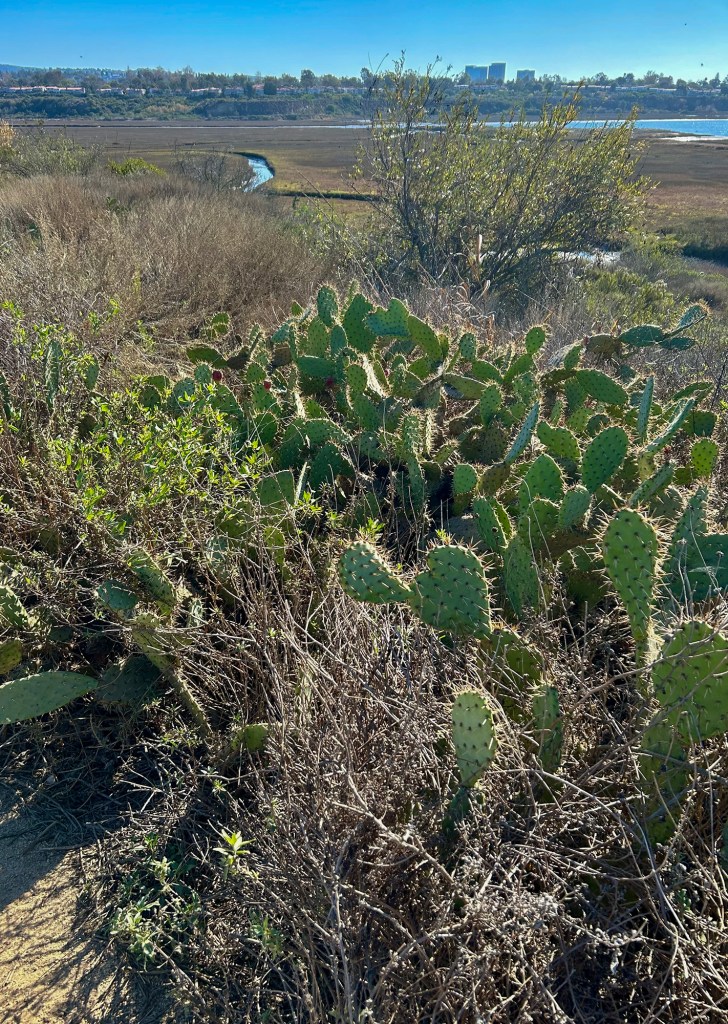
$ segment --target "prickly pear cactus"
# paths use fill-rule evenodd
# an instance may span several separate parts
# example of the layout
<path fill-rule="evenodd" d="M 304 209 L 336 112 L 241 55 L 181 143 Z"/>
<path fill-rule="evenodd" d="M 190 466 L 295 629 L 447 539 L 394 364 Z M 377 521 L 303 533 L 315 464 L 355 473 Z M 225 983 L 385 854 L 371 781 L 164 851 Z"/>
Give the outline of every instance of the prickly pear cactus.
<path fill-rule="evenodd" d="M 398 579 L 373 546 L 365 542 L 358 542 L 349 546 L 342 554 L 339 567 L 339 577 L 344 590 L 351 596 L 359 600 L 377 604 L 406 601 L 410 596 L 410 589 Z"/>
<path fill-rule="evenodd" d="M 473 787 L 493 761 L 497 750 L 497 736 L 492 713 L 484 697 L 475 691 L 463 691 L 456 697 L 451 709 L 452 733 L 461 785 L 467 788 Z"/>
<path fill-rule="evenodd" d="M 17 639 L 11 639 L 0 643 L 0 675 L 4 675 L 12 671 L 22 661 L 23 655 L 23 645 L 21 641 Z"/>
<path fill-rule="evenodd" d="M 52 671 L 13 680 L 0 686 L 0 725 L 17 723 L 38 717 L 61 708 L 75 699 L 96 689 L 98 682 L 94 678 L 74 672 Z"/>
<path fill-rule="evenodd" d="M 626 610 L 639 656 L 644 659 L 651 633 L 654 594 L 658 564 L 658 539 L 654 528 L 639 512 L 629 509 L 621 509 L 610 522 L 603 535 L 601 547 L 606 570 Z"/>
<path fill-rule="evenodd" d="M 417 576 L 414 582 L 414 590 L 409 602 L 423 621 L 437 629 L 475 637 L 487 635 L 491 628 L 489 589 L 482 564 L 474 552 L 457 544 L 432 548 L 427 557 L 428 568 Z"/>
<path fill-rule="evenodd" d="M 545 771 L 554 773 L 561 764 L 563 745 L 563 723 L 558 692 L 555 687 L 543 683 L 536 688 L 532 695 L 532 713 L 535 735 L 538 745 L 538 759 Z"/>
<path fill-rule="evenodd" d="M 609 482 L 621 465 L 627 453 L 629 441 L 626 431 L 618 426 L 608 427 L 596 435 L 585 450 L 582 461 L 582 483 L 591 493 L 595 493 L 601 486 Z"/>

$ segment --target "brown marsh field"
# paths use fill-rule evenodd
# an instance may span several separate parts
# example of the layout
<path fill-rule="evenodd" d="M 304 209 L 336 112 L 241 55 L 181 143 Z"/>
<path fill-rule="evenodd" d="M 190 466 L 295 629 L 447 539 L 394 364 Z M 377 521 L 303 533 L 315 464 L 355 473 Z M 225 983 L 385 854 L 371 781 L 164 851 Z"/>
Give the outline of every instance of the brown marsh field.
<path fill-rule="evenodd" d="M 112 160 L 141 157 L 169 169 L 181 153 L 223 151 L 238 155 L 242 162 L 246 153 L 264 156 L 275 172 L 275 179 L 265 188 L 273 194 L 289 197 L 295 195 L 319 196 L 333 201 L 339 213 L 355 214 L 361 210 L 356 195 L 369 193 L 367 180 L 352 177 L 366 131 L 338 122 L 306 124 L 245 122 L 241 121 L 215 123 L 109 121 L 100 123 L 60 123 L 46 126 L 47 131 L 63 131 L 80 143 L 99 146 Z M 656 187 L 650 192 L 647 228 L 672 232 L 692 247 L 691 255 L 719 255 L 720 247 L 725 246 L 724 262 L 728 262 L 728 168 L 728 140 L 696 139 L 644 132 L 639 134 L 646 143 L 641 172 L 653 179 Z"/>

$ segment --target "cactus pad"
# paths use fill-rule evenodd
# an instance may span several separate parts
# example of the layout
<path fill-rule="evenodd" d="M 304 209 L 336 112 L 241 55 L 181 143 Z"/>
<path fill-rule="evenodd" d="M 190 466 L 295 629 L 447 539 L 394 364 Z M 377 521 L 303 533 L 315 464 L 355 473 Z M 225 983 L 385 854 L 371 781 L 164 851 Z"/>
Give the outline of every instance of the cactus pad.
<path fill-rule="evenodd" d="M 625 389 L 611 377 L 597 370 L 591 369 L 582 369 L 575 372 L 576 380 L 585 393 L 599 402 L 609 405 L 625 405 L 628 400 L 628 395 Z"/>
<path fill-rule="evenodd" d="M 558 692 L 554 686 L 541 684 L 532 693 L 532 713 L 535 736 L 538 743 L 538 758 L 544 770 L 548 772 L 555 772 L 561 763 L 563 744 L 563 723 Z"/>
<path fill-rule="evenodd" d="M 406 601 L 410 595 L 410 589 L 398 579 L 373 546 L 365 542 L 356 542 L 348 547 L 341 556 L 339 567 L 339 577 L 343 588 L 351 596 L 361 600 L 376 604 Z"/>
<path fill-rule="evenodd" d="M 12 671 L 21 662 L 23 655 L 23 646 L 20 640 L 16 639 L 11 639 L 0 643 L 0 675 L 4 675 Z"/>
<path fill-rule="evenodd" d="M 621 509 L 609 523 L 602 538 L 602 552 L 607 572 L 627 612 L 634 639 L 639 648 L 649 637 L 652 612 L 652 604 L 658 564 L 658 541 L 654 528 L 639 512 L 629 509 Z"/>
<path fill-rule="evenodd" d="M 487 634 L 491 627 L 488 583 L 481 562 L 473 551 L 457 545 L 446 545 L 431 549 L 427 557 L 428 568 L 417 576 L 414 583 L 414 592 L 409 602 L 423 620 L 434 628 L 464 635 L 479 636 Z"/>
<path fill-rule="evenodd" d="M 470 464 L 464 463 L 456 466 L 453 471 L 453 492 L 457 495 L 464 495 L 469 493 L 476 487 L 478 480 L 478 476 L 476 471 Z"/>
<path fill-rule="evenodd" d="M 588 490 L 581 486 L 576 486 L 565 493 L 560 505 L 558 516 L 558 525 L 565 529 L 569 529 L 580 523 L 584 518 L 588 511 L 592 496 Z"/>
<path fill-rule="evenodd" d="M 452 736 L 461 784 L 467 788 L 474 786 L 494 759 L 497 751 L 497 737 L 492 713 L 484 697 L 475 691 L 463 691 L 456 696 L 451 712 L 452 726 Z"/>
<path fill-rule="evenodd" d="M 582 461 L 582 483 L 592 494 L 611 479 L 624 460 L 628 447 L 628 437 L 624 429 L 618 426 L 611 426 L 599 433 L 590 443 L 586 449 Z"/>
<path fill-rule="evenodd" d="M 0 686 L 0 725 L 22 722 L 56 710 L 97 687 L 97 681 L 91 677 L 73 672 L 52 671 L 13 680 Z"/>
<path fill-rule="evenodd" d="M 517 434 L 503 460 L 507 464 L 513 461 L 523 453 L 531 440 L 534 431 L 539 417 L 540 405 L 537 401 L 531 408 L 527 414 Z"/>
<path fill-rule="evenodd" d="M 691 463 L 696 476 L 704 478 L 710 477 L 715 467 L 719 453 L 719 449 L 717 443 L 709 438 L 701 438 L 694 443 L 691 450 Z"/>

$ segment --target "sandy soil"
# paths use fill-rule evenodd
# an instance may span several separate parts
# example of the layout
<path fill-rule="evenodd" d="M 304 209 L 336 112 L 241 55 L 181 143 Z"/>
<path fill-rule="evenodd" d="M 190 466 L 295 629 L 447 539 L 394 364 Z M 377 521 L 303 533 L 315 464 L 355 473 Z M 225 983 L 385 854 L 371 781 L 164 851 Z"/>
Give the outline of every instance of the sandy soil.
<path fill-rule="evenodd" d="M 138 983 L 131 984 L 121 961 L 80 920 L 78 898 L 83 886 L 83 850 L 64 850 L 58 824 L 44 822 L 11 791 L 0 786 L 0 1023 L 5 1024 L 158 1024 L 167 1019 L 158 990 L 144 991 Z"/>

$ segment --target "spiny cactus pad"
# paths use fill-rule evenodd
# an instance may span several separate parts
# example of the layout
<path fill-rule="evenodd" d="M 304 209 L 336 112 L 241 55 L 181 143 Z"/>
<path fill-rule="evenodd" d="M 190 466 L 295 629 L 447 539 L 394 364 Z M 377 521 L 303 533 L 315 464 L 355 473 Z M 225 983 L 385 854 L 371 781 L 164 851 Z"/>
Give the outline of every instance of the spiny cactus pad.
<path fill-rule="evenodd" d="M 563 744 L 563 719 L 561 713 L 559 697 L 557 689 L 550 685 L 542 684 L 537 686 L 532 695 L 532 713 L 536 739 L 538 743 L 538 759 L 546 772 L 555 772 L 561 763 Z"/>
<path fill-rule="evenodd" d="M 29 616 L 17 595 L 9 586 L 4 585 L 0 585 L 0 626 L 21 629 L 27 628 L 29 624 Z"/>
<path fill-rule="evenodd" d="M 692 620 L 682 624 L 670 641 L 663 647 L 660 658 L 652 667 L 652 679 L 656 698 L 669 712 L 668 719 L 687 741 L 706 739 L 728 732 L 728 637 L 712 628 L 708 623 L 700 620 Z"/>
<path fill-rule="evenodd" d="M 654 528 L 639 512 L 629 509 L 621 509 L 610 521 L 603 535 L 601 547 L 607 572 L 627 612 L 635 641 L 639 645 L 646 641 L 649 635 L 658 561 L 658 540 Z"/>
<path fill-rule="evenodd" d="M 476 486 L 478 481 L 478 476 L 476 471 L 470 464 L 464 463 L 455 467 L 453 471 L 453 492 L 457 495 L 469 494 Z"/>
<path fill-rule="evenodd" d="M 487 634 L 491 628 L 489 590 L 483 567 L 475 552 L 457 545 L 446 545 L 431 549 L 427 557 L 428 569 L 418 575 L 414 582 L 414 590 L 409 602 L 423 621 L 439 630 L 446 630 L 460 635 L 481 636 Z"/>
<path fill-rule="evenodd" d="M 612 478 L 624 460 L 628 449 L 628 437 L 626 431 L 618 426 L 612 426 L 597 434 L 585 450 L 582 462 L 582 483 L 593 494 L 604 484 Z"/>
<path fill-rule="evenodd" d="M 348 547 L 341 556 L 339 568 L 339 577 L 344 590 L 351 596 L 360 600 L 378 604 L 405 601 L 410 595 L 410 589 L 398 579 L 373 546 L 365 542 L 356 542 Z"/>
<path fill-rule="evenodd" d="M 597 370 L 591 369 L 576 370 L 575 376 L 578 383 L 585 393 L 596 400 L 608 405 L 623 405 L 627 403 L 628 397 L 626 390 L 611 377 Z"/>
<path fill-rule="evenodd" d="M 717 443 L 709 438 L 701 438 L 694 443 L 691 450 L 691 463 L 695 473 L 699 477 L 705 478 L 710 477 L 715 467 L 719 453 L 719 449 Z"/>
<path fill-rule="evenodd" d="M 21 662 L 23 655 L 23 646 L 21 641 L 17 639 L 11 639 L 0 643 L 0 676 L 11 672 Z"/>
<path fill-rule="evenodd" d="M 97 681 L 91 677 L 73 672 L 51 671 L 13 680 L 0 686 L 0 725 L 22 722 L 59 709 L 73 700 L 97 688 Z"/>
<path fill-rule="evenodd" d="M 507 464 L 513 461 L 524 452 L 530 441 L 539 419 L 540 405 L 537 401 L 531 408 L 527 414 L 510 448 L 506 454 L 503 461 Z"/>
<path fill-rule="evenodd" d="M 563 528 L 568 529 L 575 526 L 583 520 L 589 508 L 592 496 L 590 492 L 584 487 L 578 485 L 566 491 L 560 505 L 558 519 L 558 525 Z"/>
<path fill-rule="evenodd" d="M 452 729 L 452 736 L 461 784 L 468 788 L 474 786 L 495 758 L 497 749 L 497 737 L 492 713 L 484 696 L 474 691 L 463 691 L 456 697 L 451 709 Z"/>

